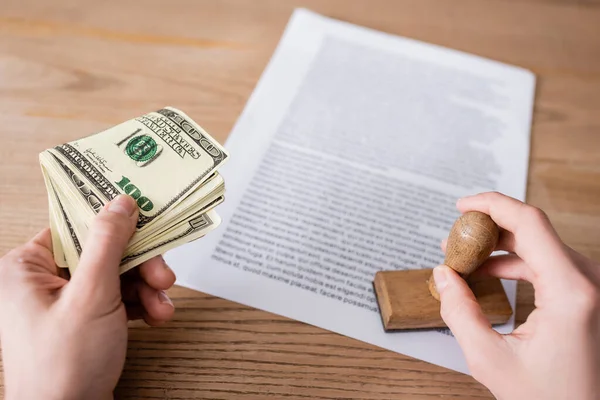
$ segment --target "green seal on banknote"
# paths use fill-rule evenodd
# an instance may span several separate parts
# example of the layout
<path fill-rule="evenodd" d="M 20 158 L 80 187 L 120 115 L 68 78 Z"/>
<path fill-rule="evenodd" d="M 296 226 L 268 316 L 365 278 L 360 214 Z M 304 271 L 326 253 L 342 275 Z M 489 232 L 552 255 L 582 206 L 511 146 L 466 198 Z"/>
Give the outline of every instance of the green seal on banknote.
<path fill-rule="evenodd" d="M 137 162 L 144 162 L 149 160 L 153 158 L 157 151 L 157 143 L 151 136 L 147 135 L 142 135 L 133 138 L 129 141 L 126 147 L 126 154 L 133 160 Z"/>

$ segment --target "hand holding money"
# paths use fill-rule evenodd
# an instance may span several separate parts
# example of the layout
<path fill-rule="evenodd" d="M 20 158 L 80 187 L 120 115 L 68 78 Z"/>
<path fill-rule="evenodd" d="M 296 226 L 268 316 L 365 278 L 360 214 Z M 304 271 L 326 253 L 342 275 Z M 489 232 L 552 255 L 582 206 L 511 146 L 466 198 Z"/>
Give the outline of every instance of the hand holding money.
<path fill-rule="evenodd" d="M 86 242 L 90 221 L 105 204 L 120 194 L 127 194 L 136 200 L 139 211 L 137 227 L 121 261 L 120 272 L 124 272 L 159 254 L 203 236 L 218 226 L 221 221 L 214 208 L 224 200 L 224 181 L 217 171 L 230 156 L 220 144 L 184 113 L 172 107 L 168 107 L 130 120 L 93 135 L 45 150 L 39 157 L 48 194 L 53 251 L 56 264 L 74 273 Z"/>

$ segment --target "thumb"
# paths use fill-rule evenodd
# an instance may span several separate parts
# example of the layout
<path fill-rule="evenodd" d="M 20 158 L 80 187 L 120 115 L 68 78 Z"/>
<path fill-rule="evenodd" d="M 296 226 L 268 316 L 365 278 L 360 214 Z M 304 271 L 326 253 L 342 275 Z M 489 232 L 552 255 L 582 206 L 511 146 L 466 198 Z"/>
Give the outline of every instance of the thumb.
<path fill-rule="evenodd" d="M 468 365 L 473 373 L 473 368 L 480 369 L 480 365 L 485 366 L 491 360 L 497 359 L 503 342 L 502 337 L 494 330 L 482 311 L 473 293 L 465 280 L 458 275 L 455 271 L 445 265 L 441 265 L 433 269 L 433 275 L 437 290 L 440 295 L 441 307 L 440 312 L 442 318 L 457 340 L 465 356 Z"/>
<path fill-rule="evenodd" d="M 94 218 L 88 232 L 78 266 L 74 273 L 70 283 L 73 291 L 77 292 L 76 297 L 83 296 L 94 302 L 97 298 L 104 299 L 111 299 L 120 296 L 120 286 L 119 265 L 131 237 L 135 231 L 138 214 L 137 206 L 132 197 L 125 195 L 119 195 L 104 207 Z"/>

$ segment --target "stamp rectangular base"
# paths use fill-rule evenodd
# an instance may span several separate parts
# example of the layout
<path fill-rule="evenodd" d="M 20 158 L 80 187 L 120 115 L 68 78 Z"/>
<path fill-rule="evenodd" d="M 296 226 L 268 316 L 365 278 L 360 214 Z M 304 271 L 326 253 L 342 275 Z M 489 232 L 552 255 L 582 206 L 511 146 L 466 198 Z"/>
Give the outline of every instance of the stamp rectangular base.
<path fill-rule="evenodd" d="M 432 273 L 432 269 L 417 269 L 413 270 L 389 271 L 380 271 L 375 275 L 374 287 L 385 331 L 409 329 L 432 328 L 443 328 L 447 327 L 440 315 L 440 303 L 430 293 L 428 287 L 428 281 Z M 492 325 L 506 323 L 512 315 L 512 309 L 500 280 L 496 278 L 489 278 L 469 279 L 468 283 L 482 309 L 483 313 Z"/>

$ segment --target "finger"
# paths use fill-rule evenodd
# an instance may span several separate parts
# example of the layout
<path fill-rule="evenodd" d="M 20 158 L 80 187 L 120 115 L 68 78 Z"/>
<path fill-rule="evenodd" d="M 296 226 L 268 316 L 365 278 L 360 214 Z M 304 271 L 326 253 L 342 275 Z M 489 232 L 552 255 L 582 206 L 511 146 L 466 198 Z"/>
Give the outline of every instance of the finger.
<path fill-rule="evenodd" d="M 535 278 L 534 274 L 525 262 L 517 256 L 513 254 L 508 254 L 504 255 L 493 256 L 488 259 L 470 276 L 474 278 L 479 277 L 486 277 L 490 276 L 502 279 L 515 280 L 522 280 L 530 282 L 533 282 Z"/>
<path fill-rule="evenodd" d="M 139 273 L 142 279 L 151 287 L 158 290 L 166 290 L 172 287 L 176 280 L 175 272 L 169 268 L 162 256 L 157 256 L 146 261 L 139 266 Z"/>
<path fill-rule="evenodd" d="M 563 265 L 567 265 L 567 255 L 564 249 L 563 244 L 544 212 L 537 208 L 533 207 L 513 198 L 494 192 L 488 192 L 472 196 L 466 197 L 459 200 L 457 204 L 458 209 L 463 212 L 474 210 L 488 214 L 499 226 L 512 234 L 511 242 L 514 252 L 528 264 L 535 273 L 552 274 Z M 547 268 L 552 266 L 557 268 Z"/>
<path fill-rule="evenodd" d="M 155 289 L 144 283 L 140 283 L 139 288 L 139 298 L 149 318 L 149 320 L 155 323 L 163 323 L 171 319 L 174 313 L 174 307 L 172 302 L 164 291 Z"/>
<path fill-rule="evenodd" d="M 51 232 L 49 228 L 45 228 L 39 232 L 22 247 L 22 255 L 26 256 L 27 264 L 34 265 L 42 270 L 50 272 L 54 275 L 58 275 L 59 269 L 54 260 L 52 248 L 52 243 Z"/>
<path fill-rule="evenodd" d="M 91 224 L 79 263 L 71 279 L 71 290 L 80 295 L 91 296 L 97 295 L 96 299 L 112 301 L 115 297 L 120 295 L 119 265 L 127 245 L 135 230 L 138 213 L 136 202 L 130 197 L 125 195 L 120 195 L 106 205 L 94 219 Z"/>
<path fill-rule="evenodd" d="M 455 272 L 446 266 L 442 265 L 435 268 L 433 272 L 437 290 L 439 291 L 441 304 L 440 313 L 442 318 L 454 335 L 462 349 L 471 369 L 474 365 L 479 365 L 479 361 L 486 360 L 497 360 L 501 353 L 505 344 L 500 335 L 491 328 L 491 324 L 484 315 L 472 292 L 465 281 Z"/>
<path fill-rule="evenodd" d="M 150 326 L 154 327 L 162 325 L 168 321 L 163 320 L 159 320 L 155 319 L 152 317 L 146 312 L 144 312 L 142 317 L 145 322 Z"/>
<path fill-rule="evenodd" d="M 36 234 L 31 240 L 31 242 L 36 244 L 44 248 L 50 252 L 54 251 L 53 250 L 52 243 L 52 239 L 51 232 L 50 228 L 45 228 Z"/>
<path fill-rule="evenodd" d="M 45 228 L 32 238 L 31 243 L 37 246 L 42 250 L 40 253 L 46 262 L 45 263 L 45 268 L 52 273 L 67 281 L 70 279 L 70 274 L 68 268 L 61 268 L 56 265 L 54 254 L 54 245 L 51 230 L 50 228 Z"/>

